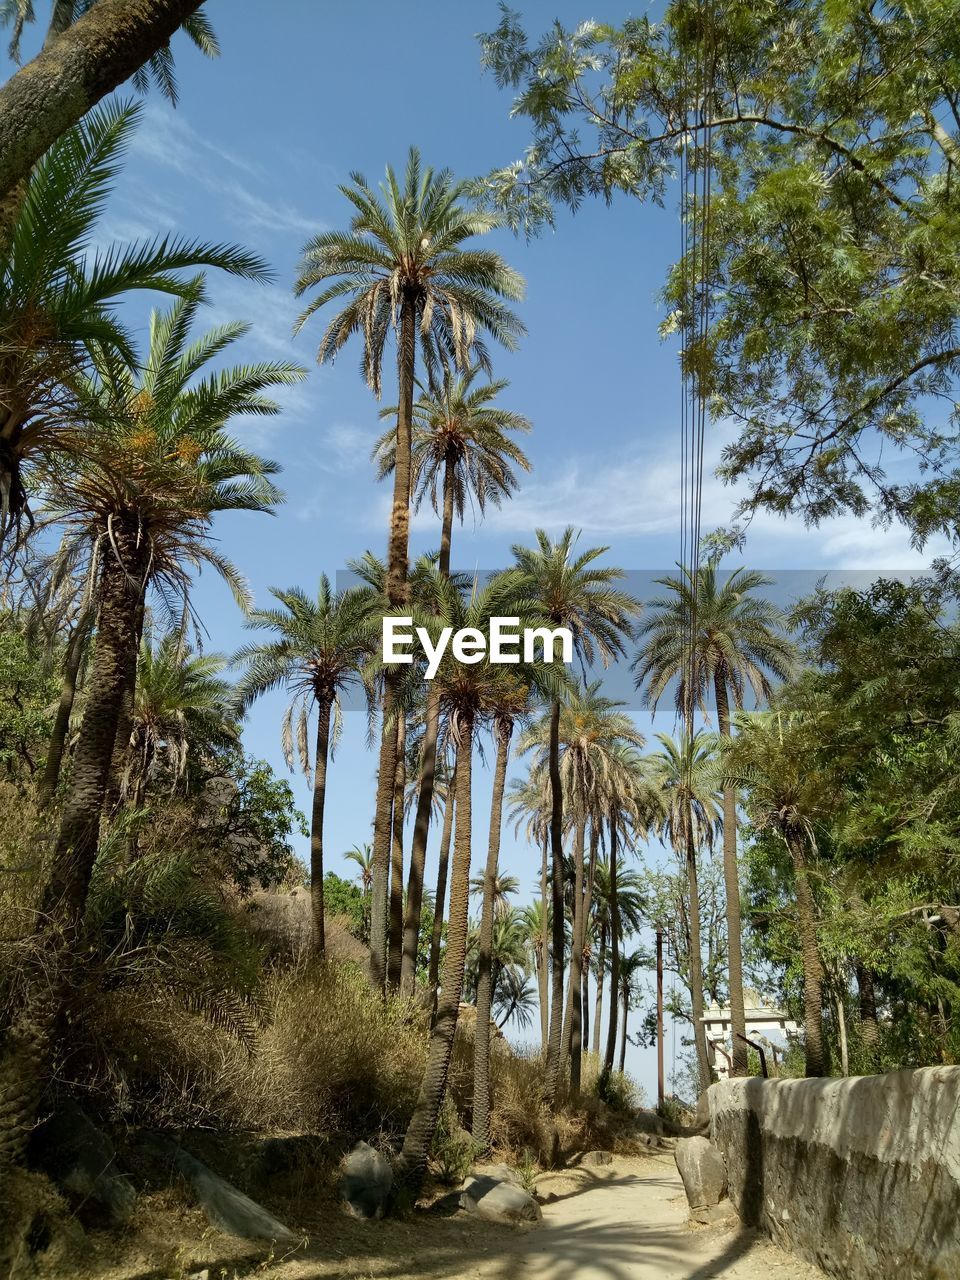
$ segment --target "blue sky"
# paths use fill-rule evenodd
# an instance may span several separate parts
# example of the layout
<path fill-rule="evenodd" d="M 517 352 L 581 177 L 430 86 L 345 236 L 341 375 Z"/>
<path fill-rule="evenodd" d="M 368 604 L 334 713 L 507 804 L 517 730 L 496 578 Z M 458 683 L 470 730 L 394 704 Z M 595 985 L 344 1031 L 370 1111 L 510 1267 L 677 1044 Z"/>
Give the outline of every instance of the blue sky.
<path fill-rule="evenodd" d="M 207 62 L 182 37 L 174 41 L 182 101 L 176 112 L 152 91 L 102 231 L 104 239 L 127 239 L 167 232 L 242 243 L 259 251 L 276 270 L 270 286 L 212 278 L 207 322 L 249 319 L 252 333 L 236 351 L 238 358 L 298 359 L 311 368 L 307 381 L 282 393 L 283 415 L 242 425 L 241 435 L 282 464 L 286 502 L 275 518 L 247 515 L 225 518 L 219 529 L 223 549 L 246 575 L 260 604 L 272 585 L 314 588 L 320 571 L 333 575 L 366 548 L 385 554 L 388 495 L 375 484 L 368 451 L 378 432 L 378 407 L 358 374 L 360 349 L 347 350 L 332 368 L 313 364 L 319 321 L 294 341 L 289 334 L 298 306 L 290 290 L 300 249 L 311 233 L 347 223 L 348 205 L 336 188 L 354 169 L 378 180 L 387 162 L 402 168 L 409 145 L 418 144 L 426 162 L 468 177 L 515 160 L 526 143 L 524 124 L 509 118 L 509 98 L 481 73 L 475 33 L 497 24 L 497 5 L 487 0 L 353 0 L 349 5 L 279 0 L 269 6 L 210 0 L 206 7 L 222 43 L 222 57 Z M 496 355 L 495 374 L 511 380 L 502 402 L 534 421 L 526 446 L 535 468 L 512 503 L 455 533 L 454 563 L 465 570 L 497 567 L 540 526 L 554 533 L 573 523 L 588 545 L 611 544 L 610 561 L 633 570 L 666 570 L 679 552 L 680 389 L 675 349 L 660 342 L 658 291 L 680 241 L 673 195 L 663 209 L 623 200 L 610 207 L 588 203 L 576 217 L 561 212 L 555 231 L 529 244 L 504 233 L 489 238 L 527 280 L 527 297 L 520 310 L 529 332 L 518 353 Z M 775 570 L 916 569 L 926 563 L 901 532 L 844 517 L 811 532 L 800 523 L 761 516 L 750 530 L 744 558 L 757 567 Z M 338 852 L 370 838 L 374 758 L 365 747 L 365 717 L 351 714 L 330 775 L 327 832 L 330 868 L 346 873 Z M 214 650 L 230 652 L 246 637 L 235 605 L 225 587 L 204 578 L 194 596 Z M 247 748 L 286 774 L 280 747 L 281 695 L 254 707 L 245 734 Z M 530 29 L 538 33 L 556 16 L 570 23 L 591 16 L 619 23 L 630 11 L 612 4 L 599 13 L 567 0 L 530 4 L 515 0 Z M 708 478 L 704 498 L 704 529 L 727 523 L 737 495 Z M 537 858 L 507 832 L 502 860 L 532 892 Z M 480 767 L 476 790 L 476 850 L 485 850 L 489 771 Z M 415 523 L 414 551 L 434 547 L 438 540 L 434 515 L 425 509 Z M 631 1049 L 628 1060 L 649 1092 L 656 1086 L 652 1055 Z M 637 713 L 643 731 L 672 728 L 670 713 Z M 724 431 L 715 427 L 708 442 L 708 461 L 718 458 Z M 297 800 L 307 809 L 307 785 L 296 777 Z"/>

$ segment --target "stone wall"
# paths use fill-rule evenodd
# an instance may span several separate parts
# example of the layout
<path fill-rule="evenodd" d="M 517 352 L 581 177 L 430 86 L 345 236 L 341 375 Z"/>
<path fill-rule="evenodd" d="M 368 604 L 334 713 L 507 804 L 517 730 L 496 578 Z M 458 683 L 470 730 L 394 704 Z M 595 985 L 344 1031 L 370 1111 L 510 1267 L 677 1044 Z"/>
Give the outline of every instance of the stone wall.
<path fill-rule="evenodd" d="M 726 1159 L 730 1196 L 745 1226 L 761 1227 L 787 1248 L 844 1280 L 956 1280 L 960 1275 L 960 1067 L 935 1067 L 853 1079 L 783 1080 L 738 1079 L 714 1084 L 708 1092 L 712 1137 Z"/>

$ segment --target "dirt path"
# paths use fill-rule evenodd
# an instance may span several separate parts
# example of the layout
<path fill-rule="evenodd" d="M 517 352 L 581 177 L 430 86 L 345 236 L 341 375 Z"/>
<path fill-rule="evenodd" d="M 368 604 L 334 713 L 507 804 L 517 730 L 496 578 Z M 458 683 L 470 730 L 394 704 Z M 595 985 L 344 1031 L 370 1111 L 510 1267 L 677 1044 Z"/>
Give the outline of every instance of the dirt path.
<path fill-rule="evenodd" d="M 524 1232 L 497 1228 L 457 1215 L 452 1218 L 419 1217 L 409 1223 L 328 1223 L 304 1255 L 257 1272 L 267 1280 L 396 1280 L 654 1280 L 822 1280 L 820 1272 L 752 1234 L 735 1229 L 688 1227 L 685 1196 L 671 1154 L 641 1159 L 617 1158 L 610 1166 L 541 1178 L 537 1191 L 557 1193 L 558 1199 L 544 1206 L 543 1223 Z"/>

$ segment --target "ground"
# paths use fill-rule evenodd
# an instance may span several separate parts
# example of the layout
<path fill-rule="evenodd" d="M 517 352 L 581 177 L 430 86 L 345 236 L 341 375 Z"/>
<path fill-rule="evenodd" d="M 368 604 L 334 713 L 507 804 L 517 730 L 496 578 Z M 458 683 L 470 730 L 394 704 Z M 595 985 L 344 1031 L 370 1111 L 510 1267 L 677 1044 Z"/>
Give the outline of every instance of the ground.
<path fill-rule="evenodd" d="M 144 1253 L 121 1269 L 107 1269 L 111 1280 L 178 1280 L 209 1267 L 209 1280 L 255 1275 L 267 1280 L 617 1280 L 818 1280 L 822 1273 L 753 1234 L 730 1228 L 688 1226 L 686 1201 L 671 1152 L 637 1158 L 616 1157 L 611 1165 L 540 1177 L 536 1191 L 558 1197 L 544 1206 L 542 1224 L 519 1231 L 480 1223 L 460 1213 L 450 1217 L 421 1212 L 406 1221 L 358 1222 L 341 1213 L 331 1201 L 319 1207 L 308 1245 L 269 1259 L 261 1252 L 241 1258 L 242 1245 L 210 1232 L 191 1249 L 167 1250 L 166 1270 L 149 1269 Z"/>

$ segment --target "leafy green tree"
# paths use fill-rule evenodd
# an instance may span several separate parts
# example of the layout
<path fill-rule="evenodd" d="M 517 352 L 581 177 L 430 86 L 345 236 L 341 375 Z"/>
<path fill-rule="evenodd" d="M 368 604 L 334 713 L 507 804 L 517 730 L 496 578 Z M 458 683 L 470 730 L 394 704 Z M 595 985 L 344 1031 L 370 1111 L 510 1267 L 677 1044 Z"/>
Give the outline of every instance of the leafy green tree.
<path fill-rule="evenodd" d="M 323 574 L 314 600 L 298 588 L 271 591 L 281 608 L 251 610 L 246 626 L 271 632 L 275 638 L 252 643 L 240 649 L 233 660 L 245 668 L 236 688 L 239 704 L 243 709 L 271 690 L 282 687 L 292 696 L 283 721 L 283 747 L 288 766 L 292 768 L 295 745 L 305 777 L 311 778 L 309 723 L 315 707 L 317 722 L 313 760 L 313 801 L 311 835 L 311 903 L 314 949 L 322 955 L 324 947 L 324 906 L 323 829 L 327 768 L 339 735 L 341 697 L 351 688 L 362 684 L 364 670 L 376 646 L 375 602 L 364 588 L 352 588 L 334 593 L 327 576 Z"/>
<path fill-rule="evenodd" d="M 589 195 L 662 199 L 675 172 L 680 148 L 689 173 L 715 172 L 707 230 L 700 199 L 684 213 L 704 225 L 670 275 L 667 330 L 690 327 L 691 279 L 710 316 L 705 335 L 685 344 L 685 367 L 705 388 L 716 416 L 739 423 L 739 437 L 725 450 L 722 473 L 750 483 L 744 510 L 800 511 L 812 522 L 845 510 L 905 520 L 920 540 L 935 530 L 957 531 L 958 474 L 953 419 L 937 424 L 922 407 L 930 396 L 954 402 L 960 362 L 958 260 L 960 130 L 955 89 L 960 72 L 950 0 L 878 9 L 864 0 L 837 6 L 827 0 L 770 8 L 736 0 L 700 19 L 683 0 L 673 0 L 657 23 L 644 15 L 616 27 L 590 21 L 570 29 L 555 23 L 540 41 L 529 41 L 517 14 L 506 10 L 496 31 L 482 37 L 483 58 L 501 84 L 517 90 L 513 112 L 528 120 L 533 137 L 522 161 L 490 176 L 491 195 L 518 227 L 550 223 L 556 203 L 575 207 Z M 915 453 L 937 463 L 918 476 L 898 467 Z"/>
<path fill-rule="evenodd" d="M 333 359 L 355 333 L 363 342 L 362 368 L 369 387 L 380 397 L 383 357 L 392 331 L 396 331 L 399 387 L 396 434 L 393 456 L 394 485 L 387 558 L 386 595 L 390 608 L 403 608 L 407 602 L 409 524 L 412 487 L 412 437 L 417 348 L 428 372 L 451 361 L 464 370 L 474 356 L 487 363 L 483 334 L 512 349 L 524 328 L 506 304 L 523 296 L 522 280 L 495 252 L 464 247 L 466 242 L 497 227 L 498 216 L 477 210 L 468 200 L 468 184 L 455 181 L 449 171 L 422 167 L 419 151 L 411 147 L 402 183 L 389 165 L 378 196 L 359 173 L 339 189 L 356 210 L 348 231 L 323 232 L 306 243 L 297 277 L 296 293 L 313 295 L 297 323 L 297 330 L 329 303 L 347 299 L 346 306 L 328 322 L 317 351 L 318 364 Z M 375 983 L 385 984 L 388 943 L 387 911 L 393 799 L 396 776 L 395 671 L 386 674 L 374 833 L 375 873 L 371 912 L 371 972 Z"/>
<path fill-rule="evenodd" d="M 31 643 L 21 622 L 12 614 L 0 618 L 0 686 L 3 690 L 3 698 L 0 704 L 0 769 L 9 781 L 31 780 L 41 766 L 46 752 L 50 729 L 49 707 L 56 697 L 56 679 L 48 664 L 43 662 L 35 644 Z"/>
<path fill-rule="evenodd" d="M 636 683 L 653 709 L 672 683 L 678 712 L 691 705 L 706 715 L 707 692 L 712 693 L 720 738 L 729 738 L 731 731 L 731 707 L 742 709 L 748 688 L 757 706 L 768 702 L 773 687 L 771 677 L 782 680 L 795 668 L 794 648 L 785 633 L 785 619 L 780 609 L 756 593 L 773 582 L 767 576 L 741 567 L 721 576 L 716 559 L 712 557 L 696 569 L 696 580 L 689 569 L 656 581 L 669 593 L 653 600 L 637 631 L 645 639 L 635 662 Z M 748 1066 L 743 991 L 740 892 L 737 858 L 737 799 L 735 789 L 727 784 L 723 791 L 723 860 L 726 891 L 730 1006 L 733 1047 L 731 1075 L 746 1075 Z M 690 658 L 688 636 L 692 618 L 695 630 Z"/>

